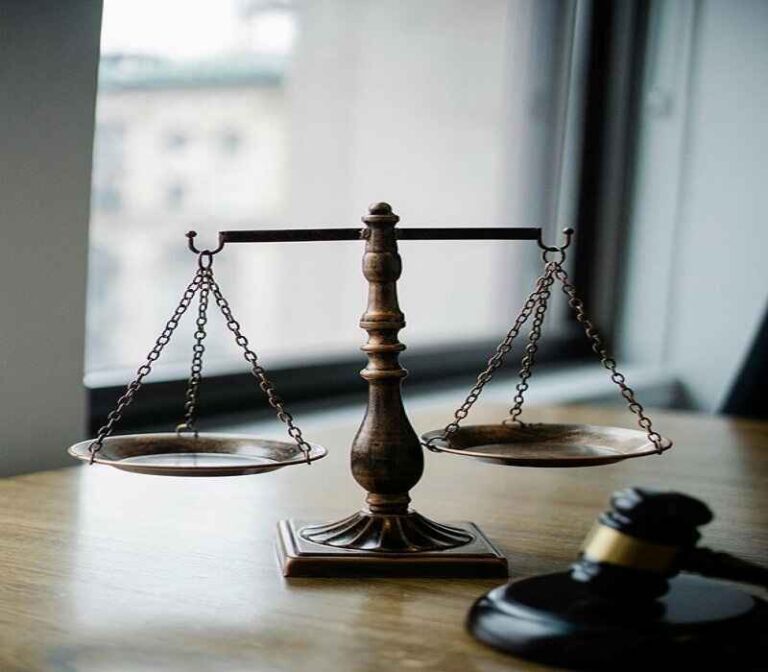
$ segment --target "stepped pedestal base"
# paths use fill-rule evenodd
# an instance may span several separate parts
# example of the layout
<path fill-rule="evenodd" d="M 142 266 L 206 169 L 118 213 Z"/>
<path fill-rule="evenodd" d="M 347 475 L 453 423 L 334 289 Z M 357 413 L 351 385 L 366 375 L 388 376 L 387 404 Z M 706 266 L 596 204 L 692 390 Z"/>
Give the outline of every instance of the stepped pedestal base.
<path fill-rule="evenodd" d="M 473 522 L 462 522 L 445 525 L 435 523 L 415 513 L 404 516 L 371 517 L 369 513 L 361 513 L 339 522 L 328 524 L 289 520 L 280 522 L 278 528 L 278 554 L 284 577 L 388 577 L 504 578 L 508 575 L 507 562 L 504 556 Z M 347 527 L 359 535 L 358 544 L 374 547 L 383 543 L 400 545 L 400 551 L 371 550 L 328 544 L 338 540 Z M 393 529 L 405 530 L 405 534 L 416 532 L 412 541 L 405 544 L 392 540 Z M 432 550 L 408 550 L 409 546 L 416 549 L 432 546 Z M 351 536 L 345 540 L 349 544 L 356 543 Z"/>

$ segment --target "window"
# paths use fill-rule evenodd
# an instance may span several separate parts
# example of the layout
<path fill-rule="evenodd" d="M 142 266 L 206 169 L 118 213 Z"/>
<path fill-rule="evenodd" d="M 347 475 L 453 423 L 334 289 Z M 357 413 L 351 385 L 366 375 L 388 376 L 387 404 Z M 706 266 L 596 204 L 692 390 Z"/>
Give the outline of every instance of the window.
<path fill-rule="evenodd" d="M 109 181 L 122 196 L 119 211 L 92 210 L 92 282 L 91 314 L 100 316 L 99 325 L 89 318 L 86 380 L 92 389 L 125 382 L 153 343 L 196 267 L 183 233 L 197 229 L 202 246 L 213 245 L 218 229 L 355 226 L 370 201 L 387 200 L 401 217 L 401 226 L 545 226 L 549 239 L 571 219 L 579 189 L 580 101 L 585 82 L 571 74 L 583 66 L 586 28 L 574 33 L 575 4 L 500 0 L 403 3 L 392 0 L 331 0 L 321 3 L 296 3 L 285 0 L 169 1 L 105 0 L 96 145 L 100 153 L 112 141 L 105 131 L 120 120 L 132 130 L 120 138 L 123 166 Z M 215 259 L 216 272 L 235 312 L 267 369 L 311 371 L 338 365 L 355 376 L 364 335 L 356 325 L 366 303 L 358 243 L 231 246 Z M 442 370 L 467 373 L 478 368 L 489 348 L 505 334 L 540 266 L 533 243 L 402 243 L 404 268 L 399 297 L 409 325 L 401 336 L 411 357 L 440 362 Z M 222 377 L 244 371 L 240 355 L 220 320 L 213 319 L 206 347 L 206 372 Z M 159 378 L 173 381 L 187 375 L 193 319 L 187 319 L 160 361 Z M 571 332 L 563 311 L 555 308 L 546 336 L 563 339 Z M 94 192 L 105 179 L 105 162 L 95 161 Z M 104 274 L 100 255 L 120 260 Z M 156 152 L 158 132 L 167 151 Z M 258 136 L 258 149 L 243 139 Z M 221 159 L 237 153 L 236 165 Z"/>
<path fill-rule="evenodd" d="M 230 129 L 222 131 L 219 137 L 219 141 L 222 153 L 226 155 L 235 155 L 241 147 L 242 143 L 242 137 L 237 131 Z"/>
<path fill-rule="evenodd" d="M 185 189 L 181 183 L 172 183 L 165 189 L 165 204 L 168 210 L 173 211 L 178 211 L 182 209 L 184 205 Z"/>
<path fill-rule="evenodd" d="M 103 212 L 115 212 L 119 210 L 122 204 L 121 195 L 119 191 L 114 185 L 108 184 L 93 186 L 92 197 L 93 207 Z"/>
<path fill-rule="evenodd" d="M 178 151 L 182 149 L 187 145 L 188 139 L 184 133 L 179 131 L 169 131 L 164 137 L 164 148 L 170 151 Z"/>
<path fill-rule="evenodd" d="M 92 194 L 92 203 L 94 209 L 103 213 L 113 213 L 119 211 L 122 206 L 122 198 L 120 187 L 124 169 L 126 139 L 125 126 L 118 117 L 107 122 L 101 122 L 97 128 L 94 149 L 94 159 Z"/>

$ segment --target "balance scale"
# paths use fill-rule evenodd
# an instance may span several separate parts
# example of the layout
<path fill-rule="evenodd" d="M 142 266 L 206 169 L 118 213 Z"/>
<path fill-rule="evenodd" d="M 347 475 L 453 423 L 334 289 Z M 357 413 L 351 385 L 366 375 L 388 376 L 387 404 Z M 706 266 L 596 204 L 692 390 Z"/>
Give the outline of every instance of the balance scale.
<path fill-rule="evenodd" d="M 327 449 L 306 440 L 259 362 L 213 275 L 213 259 L 229 243 L 364 241 L 363 273 L 368 283 L 368 306 L 359 323 L 369 336 L 363 349 L 369 360 L 361 375 L 369 386 L 368 408 L 351 448 L 351 475 L 367 492 L 363 509 L 342 520 L 330 522 L 280 521 L 278 528 L 278 551 L 284 576 L 342 576 L 506 577 L 507 559 L 473 522 L 445 524 L 433 521 L 411 509 L 409 492 L 421 478 L 424 465 L 423 448 L 499 464 L 526 467 L 591 467 L 663 452 L 673 444 L 657 432 L 603 344 L 563 266 L 573 230 L 564 230 L 565 244 L 557 247 L 543 245 L 541 228 L 396 228 L 399 218 L 387 203 L 376 203 L 363 218 L 364 228 L 239 231 L 220 231 L 218 248 L 199 250 L 195 245 L 195 231 L 187 234 L 189 247 L 197 256 L 197 268 L 170 320 L 95 438 L 71 446 L 68 453 L 84 461 L 139 473 L 169 476 L 228 476 L 263 473 L 285 467 L 309 464 L 325 456 Z M 516 320 L 478 377 L 468 396 L 445 427 L 417 437 L 406 414 L 401 397 L 401 385 L 408 372 L 399 364 L 399 354 L 406 348 L 397 338 L 406 321 L 397 300 L 397 282 L 402 272 L 397 242 L 411 240 L 535 240 L 542 250 L 543 270 Z M 639 430 L 586 425 L 524 423 L 520 417 L 552 288 L 558 281 L 595 352 L 638 420 Z M 270 441 L 251 436 L 198 433 L 197 418 L 209 302 L 217 305 L 268 401 L 286 427 L 291 441 Z M 191 371 L 187 388 L 184 419 L 174 432 L 118 436 L 111 435 L 195 297 L 198 301 Z M 510 416 L 498 425 L 461 425 L 529 319 L 531 323 Z"/>

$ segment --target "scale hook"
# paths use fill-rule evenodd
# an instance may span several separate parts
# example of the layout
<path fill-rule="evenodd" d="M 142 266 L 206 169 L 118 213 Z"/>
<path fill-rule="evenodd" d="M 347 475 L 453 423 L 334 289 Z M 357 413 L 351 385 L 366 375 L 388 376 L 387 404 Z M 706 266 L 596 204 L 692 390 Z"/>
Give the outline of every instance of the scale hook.
<path fill-rule="evenodd" d="M 542 232 L 540 229 L 537 241 L 539 247 L 546 252 L 563 252 L 570 246 L 572 238 L 574 234 L 574 229 L 569 227 L 562 230 L 563 235 L 565 236 L 565 243 L 561 246 L 548 246 L 543 244 L 542 237 Z"/>
<path fill-rule="evenodd" d="M 217 248 L 213 250 L 206 249 L 204 250 L 199 250 L 194 243 L 194 239 L 197 235 L 197 231 L 190 231 L 185 234 L 188 239 L 188 246 L 191 251 L 199 255 L 204 254 L 207 256 L 211 256 L 220 252 L 223 248 L 225 243 L 221 236 L 219 236 L 219 243 Z"/>

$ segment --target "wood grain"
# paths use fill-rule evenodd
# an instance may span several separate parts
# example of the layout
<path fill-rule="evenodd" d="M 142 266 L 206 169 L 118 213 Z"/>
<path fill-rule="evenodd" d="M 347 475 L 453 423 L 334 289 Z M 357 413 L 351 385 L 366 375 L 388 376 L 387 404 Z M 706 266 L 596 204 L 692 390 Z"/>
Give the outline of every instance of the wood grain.
<path fill-rule="evenodd" d="M 274 531 L 278 519 L 343 516 L 360 500 L 360 491 L 348 473 L 349 449 L 356 425 L 313 431 L 309 423 L 307 435 L 330 450 L 327 460 L 256 477 L 209 479 L 164 478 L 123 473 L 103 467 L 78 467 L 4 479 L 0 484 L 0 671 L 11 672 L 46 670 L 87 672 L 181 670 L 313 670 L 320 672 L 355 670 L 430 670 L 472 672 L 542 669 L 488 650 L 465 633 L 462 622 L 472 601 L 496 582 L 490 581 L 418 579 L 396 580 L 282 579 L 274 555 Z M 699 416 L 654 413 L 655 425 L 677 443 L 669 453 L 591 469 L 530 469 L 494 466 L 458 457 L 427 453 L 425 477 L 413 492 L 414 504 L 425 514 L 440 520 L 472 519 L 507 552 L 514 576 L 561 569 L 574 559 L 582 539 L 614 490 L 631 484 L 675 488 L 706 500 L 718 516 L 705 530 L 703 543 L 764 563 L 768 546 L 765 529 L 768 424 Z M 633 426 L 624 409 L 573 408 L 528 410 L 527 419 Z M 412 416 L 418 433 L 439 427 L 450 414 L 447 408 Z M 502 409 L 477 409 L 475 422 L 489 422 L 503 415 Z"/>

